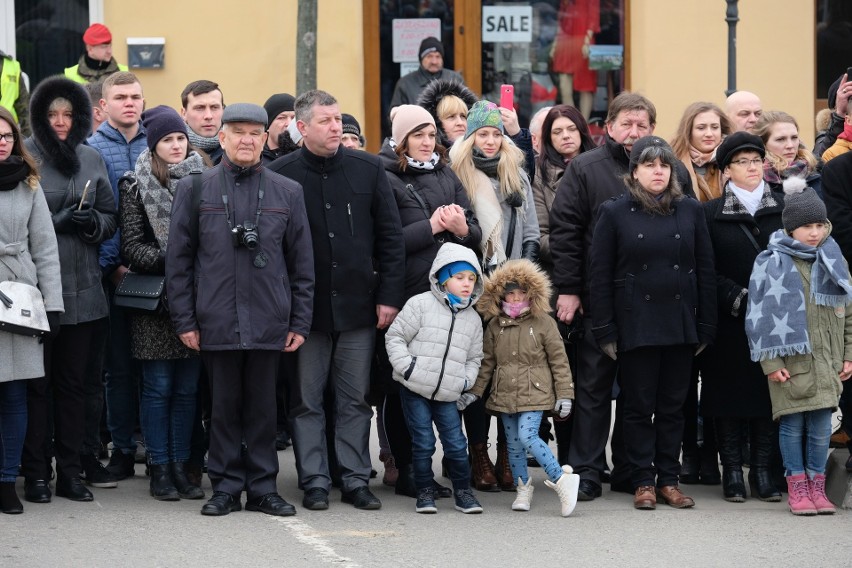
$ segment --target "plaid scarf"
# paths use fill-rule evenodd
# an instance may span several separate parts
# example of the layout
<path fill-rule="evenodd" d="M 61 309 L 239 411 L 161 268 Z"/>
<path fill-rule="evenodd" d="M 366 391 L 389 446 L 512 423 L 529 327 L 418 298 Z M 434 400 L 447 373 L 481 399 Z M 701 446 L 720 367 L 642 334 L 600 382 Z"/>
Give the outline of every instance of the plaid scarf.
<path fill-rule="evenodd" d="M 771 234 L 767 249 L 759 254 L 755 261 L 749 284 L 747 313 L 745 326 L 753 361 L 785 356 L 810 353 L 812 349 L 808 335 L 806 306 L 809 301 L 816 305 L 840 308 L 852 302 L 852 286 L 849 281 L 850 275 L 839 246 L 833 238 L 829 237 L 819 246 L 813 247 L 800 242 L 787 235 L 782 228 Z M 796 257 L 811 263 L 810 284 L 810 298 L 806 300 L 804 296 L 804 283 L 792 258 Z"/>
<path fill-rule="evenodd" d="M 780 172 L 771 164 L 767 159 L 764 164 L 764 180 L 770 183 L 779 184 L 789 177 L 794 176 L 802 177 L 804 180 L 810 173 L 808 163 L 803 159 L 796 159 L 787 168 Z"/>

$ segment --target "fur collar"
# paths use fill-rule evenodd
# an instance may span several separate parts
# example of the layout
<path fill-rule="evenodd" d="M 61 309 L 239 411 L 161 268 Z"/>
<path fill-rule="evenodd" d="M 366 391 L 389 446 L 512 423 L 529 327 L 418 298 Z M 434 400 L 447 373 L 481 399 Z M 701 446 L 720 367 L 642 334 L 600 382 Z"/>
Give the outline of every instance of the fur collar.
<path fill-rule="evenodd" d="M 515 282 L 527 291 L 527 298 L 530 303 L 530 316 L 537 316 L 551 312 L 550 300 L 552 291 L 550 282 L 547 276 L 537 265 L 526 259 L 509 260 L 498 268 L 486 279 L 484 292 L 476 307 L 486 320 L 498 316 L 502 311 L 502 303 L 503 291 L 507 283 Z"/>
<path fill-rule="evenodd" d="M 77 146 L 84 142 L 91 133 L 92 115 L 92 105 L 84 86 L 62 76 L 58 75 L 43 80 L 33 92 L 30 101 L 30 120 L 34 141 L 42 155 L 42 159 L 46 161 L 63 175 L 69 177 L 76 175 L 80 169 L 80 162 L 76 152 Z M 72 125 L 66 141 L 60 141 L 48 122 L 48 110 L 52 102 L 60 97 L 68 100 L 72 106 Z"/>
<path fill-rule="evenodd" d="M 437 107 L 442 98 L 448 95 L 453 95 L 459 97 L 466 105 L 469 108 L 478 101 L 478 97 L 469 88 L 459 81 L 454 79 L 447 79 L 439 78 L 429 82 L 418 97 L 416 104 L 426 109 L 434 118 L 438 127 L 439 141 L 443 146 L 447 147 L 451 146 L 441 126 L 440 120 L 437 114 Z"/>

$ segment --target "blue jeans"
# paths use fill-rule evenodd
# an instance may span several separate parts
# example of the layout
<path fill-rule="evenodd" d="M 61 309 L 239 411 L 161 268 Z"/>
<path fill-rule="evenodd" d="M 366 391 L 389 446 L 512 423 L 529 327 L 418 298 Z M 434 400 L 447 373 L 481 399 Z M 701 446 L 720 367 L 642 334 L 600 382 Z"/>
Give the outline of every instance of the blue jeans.
<path fill-rule="evenodd" d="M 831 425 L 832 409 L 825 408 L 816 410 L 780 416 L 779 433 L 780 448 L 786 470 L 787 476 L 798 475 L 807 472 L 809 478 L 813 478 L 814 474 L 824 474 L 829 453 L 829 446 L 831 434 Z M 803 437 L 805 442 L 803 451 Z"/>
<path fill-rule="evenodd" d="M 186 462 L 189 457 L 190 443 L 196 411 L 196 400 L 201 363 L 199 356 L 186 359 L 142 361 L 143 381 L 141 399 L 141 425 L 150 461 L 154 465 L 166 464 L 170 462 Z"/>
<path fill-rule="evenodd" d="M 556 482 L 563 474 L 561 467 L 550 448 L 539 436 L 539 429 L 542 418 L 542 411 L 530 411 L 501 415 L 504 429 L 506 434 L 509 460 L 514 481 L 520 478 L 526 484 L 528 479 L 526 451 L 530 452 L 542 467 L 552 482 Z"/>
<path fill-rule="evenodd" d="M 25 379 L 5 382 L 0 382 L 0 460 L 0 482 L 15 482 L 18 474 L 24 442 L 27 423 L 27 383 Z"/>
<path fill-rule="evenodd" d="M 433 401 L 425 398 L 403 387 L 399 389 L 403 411 L 412 441 L 412 462 L 415 478 L 415 484 L 418 489 L 431 487 L 433 481 L 432 460 L 436 447 L 436 440 L 432 424 L 436 425 L 441 441 L 449 475 L 454 489 L 467 489 L 470 485 L 470 467 L 467 455 L 467 440 L 462 432 L 460 415 L 454 402 Z"/>
<path fill-rule="evenodd" d="M 107 426 L 111 436 L 114 448 L 125 454 L 136 454 L 136 445 L 134 436 L 139 408 L 137 400 L 138 389 L 136 369 L 131 354 L 129 323 L 129 315 L 125 309 L 111 305 L 110 310 L 110 334 L 106 357 L 105 400 L 107 411 Z M 115 289 L 110 285 L 109 289 L 111 293 Z M 111 303 L 113 294 L 110 293 L 109 298 Z"/>

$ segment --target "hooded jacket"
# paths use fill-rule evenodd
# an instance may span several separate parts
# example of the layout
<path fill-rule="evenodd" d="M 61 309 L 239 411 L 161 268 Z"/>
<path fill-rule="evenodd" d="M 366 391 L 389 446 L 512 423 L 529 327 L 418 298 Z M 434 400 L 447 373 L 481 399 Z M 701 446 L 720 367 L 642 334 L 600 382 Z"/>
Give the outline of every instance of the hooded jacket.
<path fill-rule="evenodd" d="M 445 78 L 441 78 L 432 81 L 421 91 L 416 104 L 426 109 L 433 117 L 437 126 L 438 142 L 446 148 L 450 148 L 452 144 L 448 139 L 446 134 L 441 125 L 441 121 L 437 112 L 437 106 L 444 97 L 451 95 L 460 98 L 469 109 L 479 100 L 476 94 L 464 85 L 462 81 Z"/>
<path fill-rule="evenodd" d="M 488 322 L 483 339 L 484 355 L 477 380 L 470 392 L 481 397 L 490 384 L 491 392 L 486 402 L 486 409 L 496 413 L 514 413 L 530 411 L 552 411 L 557 400 L 574 399 L 574 385 L 564 345 L 555 320 L 549 313 L 550 307 L 551 286 L 545 273 L 528 259 L 508 261 L 494 272 L 486 283 L 484 294 L 477 307 Z M 505 287 L 508 282 L 514 282 L 527 292 L 530 310 L 513 319 L 503 312 L 502 303 Z"/>
<path fill-rule="evenodd" d="M 482 327 L 480 318 L 473 307 L 483 292 L 483 283 L 478 261 L 473 251 L 460 245 L 448 242 L 438 251 L 429 273 L 431 290 L 415 296 L 406 303 L 388 330 L 385 340 L 387 353 L 393 370 L 393 378 L 413 392 L 431 400 L 449 402 L 458 400 L 460 394 L 471 387 L 476 379 L 482 355 Z M 477 279 L 468 305 L 451 309 L 445 289 L 438 283 L 436 274 L 442 267 L 457 261 L 465 261 L 477 268 Z"/>
<path fill-rule="evenodd" d="M 62 76 L 54 76 L 41 82 L 32 94 L 30 113 L 33 136 L 24 143 L 39 163 L 40 182 L 57 231 L 57 236 L 65 312 L 61 317 L 61 325 L 71 325 L 96 320 L 107 316 L 109 307 L 101 282 L 101 273 L 98 263 L 98 246 L 116 233 L 117 223 L 116 206 L 104 163 L 97 151 L 83 144 L 91 130 L 91 104 L 88 94 L 82 86 Z M 69 101 L 72 107 L 72 123 L 66 141 L 60 140 L 48 122 L 48 110 L 52 102 L 60 97 Z M 79 206 L 87 181 L 90 185 L 84 201 L 92 210 L 92 225 L 87 228 L 68 229 L 67 223 L 56 226 L 62 216 L 61 210 Z"/>

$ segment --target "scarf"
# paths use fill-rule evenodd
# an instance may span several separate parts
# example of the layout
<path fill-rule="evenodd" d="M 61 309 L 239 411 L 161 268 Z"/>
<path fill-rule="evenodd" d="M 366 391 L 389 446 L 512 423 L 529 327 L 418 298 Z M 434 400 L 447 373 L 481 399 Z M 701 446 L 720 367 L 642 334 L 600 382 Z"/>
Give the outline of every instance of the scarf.
<path fill-rule="evenodd" d="M 502 303 L 502 309 L 505 314 L 511 318 L 514 319 L 518 317 L 522 314 L 530 311 L 530 302 L 525 300 L 526 301 L 512 303 L 504 301 Z"/>
<path fill-rule="evenodd" d="M 439 161 L 440 157 L 436 152 L 433 152 L 429 161 L 425 162 L 415 160 L 406 154 L 403 155 L 406 157 L 408 167 L 420 171 L 430 171 L 434 170 Z M 397 144 L 393 139 L 387 139 L 391 149 L 396 150 Z"/>
<path fill-rule="evenodd" d="M 753 361 L 790 355 L 811 353 L 812 348 L 808 337 L 806 305 L 809 301 L 819 306 L 826 306 L 838 309 L 843 308 L 852 301 L 852 286 L 849 281 L 849 272 L 838 244 L 830 237 L 816 248 L 800 242 L 787 235 L 782 228 L 771 234 L 767 249 L 759 254 L 755 261 L 749 282 L 748 301 L 745 326 Z M 804 283 L 792 258 L 798 258 L 812 263 L 810 274 L 810 297 L 807 301 L 804 296 Z"/>
<path fill-rule="evenodd" d="M 0 163 L 0 191 L 8 191 L 13 189 L 30 174 L 30 169 L 28 164 L 19 156 L 11 155 L 5 160 Z"/>
<path fill-rule="evenodd" d="M 786 179 L 791 176 L 796 176 L 806 178 L 809 173 L 809 168 L 807 162 L 802 159 L 796 159 L 787 168 L 780 172 L 774 168 L 768 160 L 764 162 L 764 180 L 770 183 L 781 184 Z"/>
<path fill-rule="evenodd" d="M 473 190 L 473 197 L 471 201 L 474 212 L 482 231 L 482 239 L 480 243 L 480 249 L 484 257 L 484 266 L 498 266 L 507 260 L 502 242 L 503 220 L 502 209 L 490 177 L 478 169 L 475 172 L 476 184 Z"/>
<path fill-rule="evenodd" d="M 220 147 L 218 135 L 211 137 L 204 137 L 197 134 L 190 128 L 187 125 L 187 136 L 190 143 L 193 147 L 200 149 L 207 153 Z"/>
<path fill-rule="evenodd" d="M 723 215 L 746 215 L 753 216 L 746 207 L 733 190 L 734 184 L 729 181 L 724 192 Z M 757 187 L 750 195 L 761 195 L 757 210 L 772 207 L 776 207 L 779 205 L 772 195 L 769 184 L 763 183 L 763 188 Z"/>
<path fill-rule="evenodd" d="M 837 136 L 838 139 L 842 139 L 848 141 L 852 141 L 852 125 L 848 122 L 844 122 L 844 131 Z"/>
<path fill-rule="evenodd" d="M 734 195 L 739 202 L 747 211 L 749 215 L 754 216 L 762 201 L 764 195 L 764 191 L 766 186 L 765 182 L 761 180 L 760 185 L 752 191 L 749 191 L 738 187 L 733 182 L 729 182 L 729 185 Z"/>
<path fill-rule="evenodd" d="M 151 152 L 146 148 L 140 155 L 137 161 L 135 173 L 136 173 L 137 187 L 147 218 L 161 251 L 166 252 L 168 240 L 172 201 L 178 181 L 187 175 L 193 170 L 201 171 L 204 167 L 203 161 L 200 155 L 194 151 L 183 161 L 168 166 L 169 174 L 169 180 L 168 187 L 163 187 L 151 171 Z"/>
<path fill-rule="evenodd" d="M 490 158 L 485 157 L 484 153 L 476 147 L 473 147 L 472 156 L 473 163 L 476 168 L 484 173 L 489 177 L 496 177 L 500 156 L 500 152 L 499 152 Z"/>
<path fill-rule="evenodd" d="M 697 167 L 701 167 L 715 160 L 716 149 L 715 148 L 710 152 L 705 153 L 700 151 L 690 144 L 689 143 L 688 149 L 692 163 L 694 163 Z"/>

